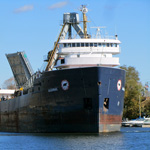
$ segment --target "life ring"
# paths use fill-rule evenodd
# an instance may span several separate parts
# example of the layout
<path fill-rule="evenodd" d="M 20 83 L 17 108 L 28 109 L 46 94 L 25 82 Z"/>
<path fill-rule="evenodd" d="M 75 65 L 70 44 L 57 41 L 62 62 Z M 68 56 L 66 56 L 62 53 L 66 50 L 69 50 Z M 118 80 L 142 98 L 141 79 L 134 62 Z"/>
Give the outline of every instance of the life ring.
<path fill-rule="evenodd" d="M 117 88 L 119 92 L 121 90 L 121 86 L 122 86 L 121 80 L 118 80 L 117 84 Z"/>
<path fill-rule="evenodd" d="M 62 80 L 61 82 L 61 86 L 64 91 L 68 90 L 69 88 L 69 82 L 66 80 Z"/>

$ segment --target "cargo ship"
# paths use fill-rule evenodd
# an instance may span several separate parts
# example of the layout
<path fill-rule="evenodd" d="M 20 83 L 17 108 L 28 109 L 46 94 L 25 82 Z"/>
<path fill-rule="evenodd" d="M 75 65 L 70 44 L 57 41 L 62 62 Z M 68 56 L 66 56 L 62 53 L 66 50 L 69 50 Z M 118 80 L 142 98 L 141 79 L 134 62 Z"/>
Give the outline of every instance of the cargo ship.
<path fill-rule="evenodd" d="M 19 52 L 6 55 L 13 73 L 17 88 L 13 96 L 10 100 L 0 101 L 0 132 L 40 133 L 94 133 L 107 132 L 120 131 L 123 111 L 125 84 L 125 71 L 117 67 L 119 65 L 119 58 L 113 56 L 120 53 L 120 48 L 119 46 L 120 42 L 117 35 L 113 37 L 103 36 L 101 33 L 101 27 L 97 27 L 96 37 L 87 33 L 87 18 L 86 14 L 88 10 L 86 6 L 82 5 L 80 10 L 81 10 L 83 17 L 83 28 L 81 28 L 78 13 L 67 13 L 63 14 L 63 25 L 57 40 L 54 44 L 53 50 L 49 51 L 46 60 L 47 64 L 44 71 L 38 71 L 34 73 L 26 55 L 25 52 Z M 76 32 L 76 36 L 71 35 L 73 30 Z"/>

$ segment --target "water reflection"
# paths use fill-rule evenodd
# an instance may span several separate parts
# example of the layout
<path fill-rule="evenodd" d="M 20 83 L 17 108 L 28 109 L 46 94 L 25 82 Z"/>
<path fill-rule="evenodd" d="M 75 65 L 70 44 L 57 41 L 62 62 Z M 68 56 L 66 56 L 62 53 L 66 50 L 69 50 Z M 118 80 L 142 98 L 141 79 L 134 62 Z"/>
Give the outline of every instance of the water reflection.
<path fill-rule="evenodd" d="M 25 150 L 29 149 L 34 150 L 98 150 L 102 149 L 106 150 L 131 149 L 143 149 L 144 145 L 145 149 L 150 148 L 149 144 L 150 134 L 150 128 L 145 129 L 141 128 L 122 128 L 121 132 L 111 133 L 91 134 L 48 134 L 38 133 L 34 134 L 28 133 L 4 133 L 0 132 L 0 148 L 1 150 L 6 149 L 20 149 Z"/>

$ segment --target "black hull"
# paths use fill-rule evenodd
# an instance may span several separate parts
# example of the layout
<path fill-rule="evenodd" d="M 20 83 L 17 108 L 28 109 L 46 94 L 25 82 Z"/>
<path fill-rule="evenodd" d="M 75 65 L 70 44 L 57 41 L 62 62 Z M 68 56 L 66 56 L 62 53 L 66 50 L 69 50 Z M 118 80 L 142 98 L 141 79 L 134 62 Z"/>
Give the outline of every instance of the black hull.
<path fill-rule="evenodd" d="M 38 132 L 61 133 L 94 133 L 114 131 L 119 131 L 120 129 L 123 109 L 124 98 L 125 76 L 125 71 L 120 69 L 101 67 L 90 67 L 88 68 L 81 68 L 73 69 L 59 70 L 48 72 L 43 73 L 43 75 L 35 81 L 34 88 L 30 89 L 23 95 L 10 100 L 0 102 L 0 132 Z M 121 84 L 118 90 L 118 83 L 121 79 Z"/>

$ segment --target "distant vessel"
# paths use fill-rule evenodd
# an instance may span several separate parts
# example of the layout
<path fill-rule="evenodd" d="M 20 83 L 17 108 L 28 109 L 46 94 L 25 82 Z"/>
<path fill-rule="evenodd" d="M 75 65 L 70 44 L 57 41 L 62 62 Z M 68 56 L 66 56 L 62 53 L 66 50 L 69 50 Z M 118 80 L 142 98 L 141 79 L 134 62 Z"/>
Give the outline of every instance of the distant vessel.
<path fill-rule="evenodd" d="M 122 124 L 123 127 L 150 127 L 150 118 L 139 118 L 135 119 L 127 121 L 123 121 Z"/>
<path fill-rule="evenodd" d="M 139 118 L 135 119 L 127 121 L 123 121 L 122 124 L 123 127 L 142 127 L 143 124 L 145 120 L 144 118 Z"/>
<path fill-rule="evenodd" d="M 16 91 L 13 99 L 6 101 L 0 101 L 0 131 L 13 132 L 43 132 L 58 133 L 56 132 L 65 133 L 95 133 L 104 132 L 119 131 L 121 125 L 123 109 L 125 85 L 125 71 L 121 69 L 112 67 L 119 65 L 119 58 L 111 56 L 120 53 L 119 41 L 117 35 L 113 38 L 103 37 L 100 33 L 100 27 L 97 28 L 97 36 L 93 39 L 91 35 L 87 34 L 87 18 L 86 16 L 87 10 L 86 6 L 82 5 L 81 9 L 83 16 L 83 29 L 81 28 L 78 13 L 65 13 L 63 17 L 63 25 L 58 38 L 54 45 L 54 49 L 48 53 L 46 71 L 33 73 L 32 69 L 24 52 L 19 52 L 12 54 L 6 54 L 14 75 L 17 86 L 19 90 Z M 76 39 L 72 35 L 73 28 L 77 35 Z"/>
<path fill-rule="evenodd" d="M 145 118 L 144 123 L 143 121 L 142 127 L 146 128 L 144 127 L 146 127 L 150 128 L 150 118 Z"/>

